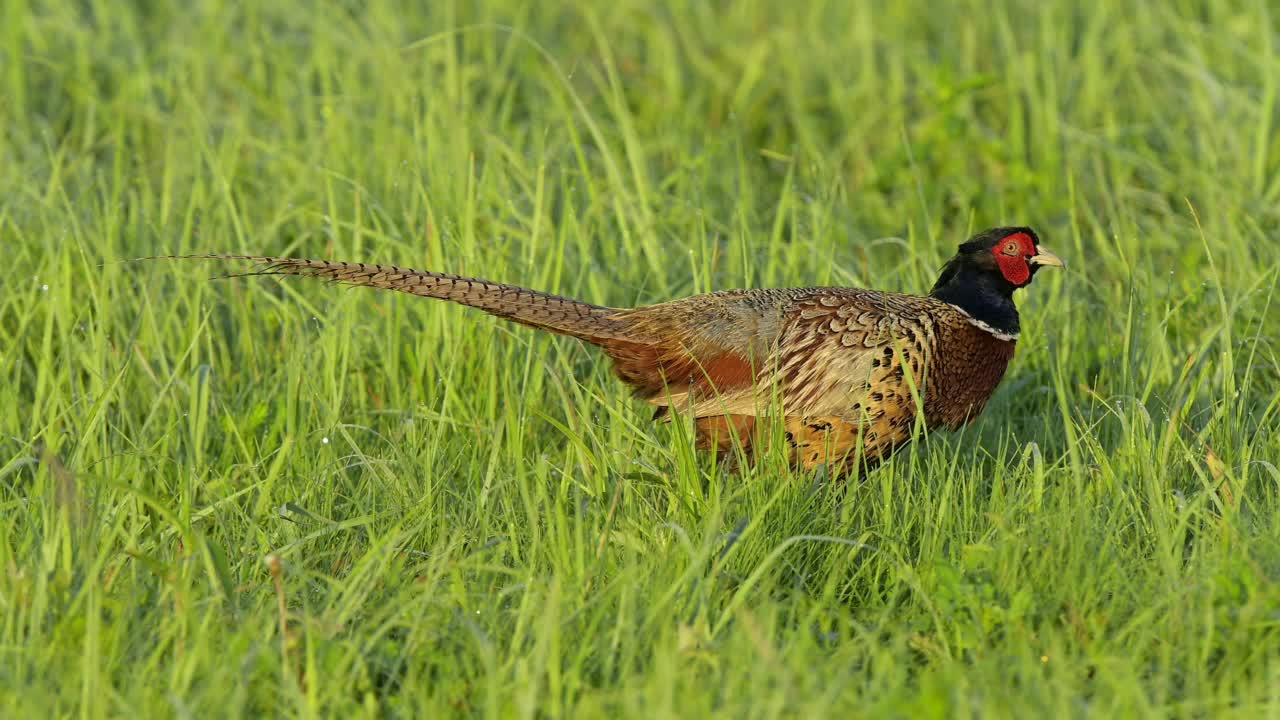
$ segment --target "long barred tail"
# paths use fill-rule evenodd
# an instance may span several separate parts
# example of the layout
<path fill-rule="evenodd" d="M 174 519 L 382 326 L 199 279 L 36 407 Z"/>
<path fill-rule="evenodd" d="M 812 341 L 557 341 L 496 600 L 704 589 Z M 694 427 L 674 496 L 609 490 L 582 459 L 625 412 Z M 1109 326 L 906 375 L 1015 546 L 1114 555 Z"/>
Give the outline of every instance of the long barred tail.
<path fill-rule="evenodd" d="M 479 279 L 384 265 L 277 257 L 215 254 L 211 255 L 166 256 L 145 259 L 202 259 L 251 261 L 264 266 L 259 270 L 229 274 L 222 277 L 237 277 L 278 275 L 313 277 L 339 283 L 379 288 L 450 301 L 479 309 L 495 316 L 599 344 L 613 339 L 624 339 L 628 333 L 612 318 L 618 310 L 530 289 Z"/>

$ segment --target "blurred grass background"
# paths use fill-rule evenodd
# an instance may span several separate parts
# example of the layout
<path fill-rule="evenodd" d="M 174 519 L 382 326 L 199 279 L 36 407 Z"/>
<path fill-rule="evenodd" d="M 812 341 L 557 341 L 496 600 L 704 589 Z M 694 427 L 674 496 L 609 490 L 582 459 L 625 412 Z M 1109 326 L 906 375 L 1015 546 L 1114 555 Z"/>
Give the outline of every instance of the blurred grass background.
<path fill-rule="evenodd" d="M 0 0 L 0 497 L 0 712 L 9 717 L 328 715 L 391 717 L 1246 716 L 1280 715 L 1280 244 L 1280 11 L 1264 0 L 1141 2 L 591 2 L 88 2 Z M 440 303 L 306 282 L 208 281 L 217 266 L 128 262 L 146 254 L 226 251 L 366 260 L 477 275 L 620 306 L 729 287 L 842 284 L 921 293 L 968 232 L 1012 222 L 1032 224 L 1071 267 L 1020 293 L 1024 330 L 1016 362 L 982 419 L 959 435 L 937 434 L 842 492 L 770 464 L 735 477 L 694 456 L 685 427 L 654 427 L 591 350 Z"/>

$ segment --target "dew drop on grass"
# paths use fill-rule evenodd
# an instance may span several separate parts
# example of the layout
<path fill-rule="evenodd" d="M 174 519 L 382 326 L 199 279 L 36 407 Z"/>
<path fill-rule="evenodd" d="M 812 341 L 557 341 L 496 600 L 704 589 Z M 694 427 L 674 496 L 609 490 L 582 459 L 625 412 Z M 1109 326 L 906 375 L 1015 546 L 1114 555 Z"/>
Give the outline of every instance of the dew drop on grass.
<path fill-rule="evenodd" d="M 41 284 L 40 289 L 43 292 L 47 292 L 49 288 L 49 284 Z"/>
<path fill-rule="evenodd" d="M 328 445 L 330 441 L 328 437 L 326 436 L 327 437 L 322 437 L 322 444 Z"/>

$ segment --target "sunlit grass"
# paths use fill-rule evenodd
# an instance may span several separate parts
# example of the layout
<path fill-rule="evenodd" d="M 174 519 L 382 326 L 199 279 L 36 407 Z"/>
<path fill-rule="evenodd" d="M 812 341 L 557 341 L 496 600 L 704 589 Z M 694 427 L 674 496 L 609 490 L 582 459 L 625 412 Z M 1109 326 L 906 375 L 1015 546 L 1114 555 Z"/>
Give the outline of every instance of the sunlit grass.
<path fill-rule="evenodd" d="M 1280 711 L 1280 168 L 1278 18 L 1266 3 L 904 3 L 493 3 L 344 9 L 295 2 L 142 7 L 10 2 L 0 14 L 0 246 L 8 263 L 0 285 L 0 712 L 6 717 L 159 715 L 810 716 L 1259 716 Z M 217 265 L 132 262 L 155 253 L 249 252 L 375 261 L 489 277 L 617 306 L 730 287 L 843 284 L 920 293 L 968 232 L 1003 223 L 1030 223 L 1071 266 L 1020 295 L 1024 332 L 1011 372 L 978 424 L 921 441 L 859 484 L 838 488 L 785 473 L 776 461 L 736 476 L 693 453 L 686 427 L 654 425 L 591 349 L 439 303 L 306 281 L 217 280 Z"/>

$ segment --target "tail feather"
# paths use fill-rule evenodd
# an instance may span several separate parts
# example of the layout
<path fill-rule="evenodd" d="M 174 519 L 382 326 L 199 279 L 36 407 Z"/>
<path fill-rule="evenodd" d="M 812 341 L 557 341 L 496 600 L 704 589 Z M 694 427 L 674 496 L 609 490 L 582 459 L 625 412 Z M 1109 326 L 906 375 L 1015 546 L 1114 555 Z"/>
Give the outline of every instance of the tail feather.
<path fill-rule="evenodd" d="M 260 265 L 256 270 L 226 274 L 219 277 L 284 276 L 312 277 L 336 283 L 379 288 L 459 303 L 511 321 L 583 340 L 601 348 L 613 361 L 615 373 L 643 397 L 658 405 L 686 401 L 694 395 L 739 389 L 752 385 L 756 374 L 750 359 L 753 352 L 722 343 L 722 336 L 732 337 L 742 332 L 712 312 L 711 329 L 690 327 L 689 314 L 682 309 L 687 303 L 628 309 L 605 307 L 531 289 L 473 278 L 385 265 L 265 256 L 217 254 L 209 255 L 164 256 L 144 259 L 200 259 L 249 261 Z"/>
<path fill-rule="evenodd" d="M 613 319 L 618 310 L 526 288 L 475 278 L 376 264 L 264 256 L 216 254 L 212 255 L 166 256 L 145 259 L 192 259 L 243 260 L 261 264 L 261 268 L 253 271 L 229 274 L 221 277 L 268 276 L 275 275 L 314 277 L 338 283 L 379 288 L 449 301 L 476 308 L 498 317 L 598 344 L 612 340 L 628 340 L 626 329 Z"/>

